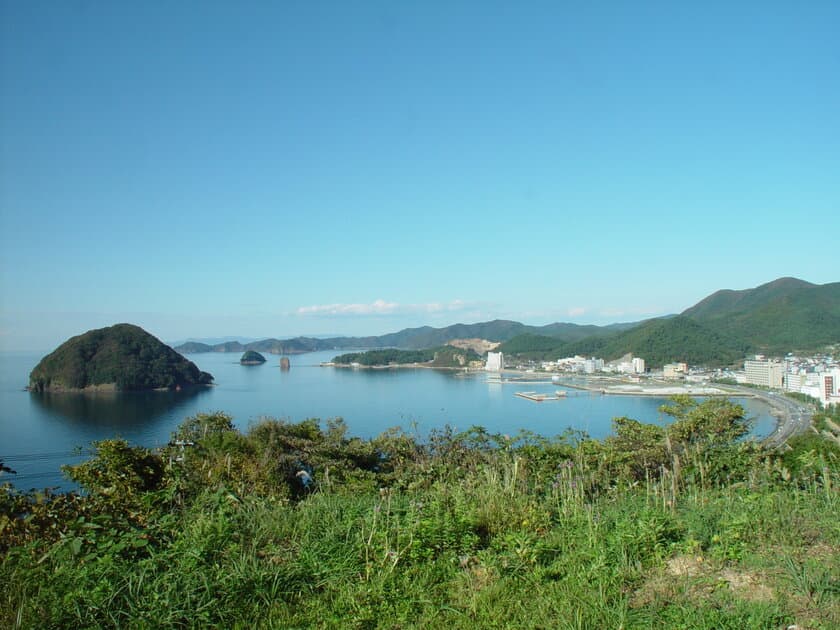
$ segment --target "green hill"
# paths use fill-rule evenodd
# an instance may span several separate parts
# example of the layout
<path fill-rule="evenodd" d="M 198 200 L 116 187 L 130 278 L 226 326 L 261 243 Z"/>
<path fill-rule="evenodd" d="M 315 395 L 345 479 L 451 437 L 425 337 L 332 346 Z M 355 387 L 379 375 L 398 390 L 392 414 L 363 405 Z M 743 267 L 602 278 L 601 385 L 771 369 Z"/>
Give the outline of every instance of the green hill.
<path fill-rule="evenodd" d="M 767 304 L 779 298 L 804 288 L 812 288 L 818 286 L 802 280 L 789 277 L 784 277 L 751 289 L 738 290 L 722 289 L 710 295 L 691 307 L 683 311 L 683 315 L 696 319 L 706 319 L 724 316 L 734 313 L 749 311 Z"/>
<path fill-rule="evenodd" d="M 725 336 L 685 317 L 679 316 L 673 318 L 651 320 L 637 327 L 619 334 L 606 340 L 597 339 L 580 342 L 578 351 L 570 354 L 593 354 L 597 351 L 599 355 L 608 360 L 616 359 L 629 352 L 644 358 L 648 367 L 660 367 L 666 363 L 680 361 L 695 365 L 727 365 L 741 360 L 747 350 L 745 344 Z M 593 346 L 593 350 L 587 351 Z"/>
<path fill-rule="evenodd" d="M 722 335 L 686 317 L 678 317 L 649 320 L 631 329 L 622 331 L 610 336 L 593 336 L 570 343 L 564 343 L 550 337 L 534 335 L 521 335 L 501 345 L 498 350 L 508 354 L 536 360 L 547 360 L 576 355 L 601 357 L 607 360 L 615 360 L 628 353 L 643 357 L 649 367 L 660 367 L 664 364 L 675 361 L 685 361 L 691 364 L 726 365 L 740 360 L 746 350 L 745 345 Z"/>
<path fill-rule="evenodd" d="M 30 375 L 30 389 L 34 391 L 52 391 L 81 390 L 94 387 L 105 387 L 123 390 L 171 389 L 188 386 L 208 384 L 214 379 L 211 375 L 201 371 L 192 363 L 140 327 L 128 324 L 119 324 L 107 328 L 92 330 L 68 340 L 40 361 Z"/>
<path fill-rule="evenodd" d="M 741 291 L 719 291 L 686 310 L 683 315 L 728 338 L 736 339 L 746 344 L 750 350 L 771 353 L 818 349 L 826 345 L 840 343 L 840 282 L 821 285 L 815 285 L 792 278 L 783 278 L 755 288 Z"/>
<path fill-rule="evenodd" d="M 645 359 L 649 367 L 658 367 L 665 363 L 678 360 L 692 364 L 723 365 L 737 362 L 750 352 L 779 353 L 816 350 L 830 344 L 840 343 L 840 283 L 816 285 L 794 278 L 782 278 L 752 289 L 717 291 L 676 317 L 654 319 L 627 328 L 601 327 L 598 334 L 567 343 L 545 335 L 521 334 L 503 343 L 498 349 L 504 353 L 530 359 L 553 359 L 572 355 L 597 356 L 612 360 L 630 352 Z"/>

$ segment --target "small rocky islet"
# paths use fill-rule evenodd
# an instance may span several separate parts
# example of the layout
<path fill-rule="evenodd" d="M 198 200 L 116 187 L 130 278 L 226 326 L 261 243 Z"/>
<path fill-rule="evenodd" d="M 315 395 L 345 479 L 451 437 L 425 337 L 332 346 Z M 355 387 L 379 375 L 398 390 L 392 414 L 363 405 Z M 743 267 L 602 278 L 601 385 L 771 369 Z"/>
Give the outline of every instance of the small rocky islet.
<path fill-rule="evenodd" d="M 240 359 L 240 365 L 260 365 L 266 362 L 266 360 L 264 356 L 258 352 L 251 350 L 249 350 L 244 353 Z"/>

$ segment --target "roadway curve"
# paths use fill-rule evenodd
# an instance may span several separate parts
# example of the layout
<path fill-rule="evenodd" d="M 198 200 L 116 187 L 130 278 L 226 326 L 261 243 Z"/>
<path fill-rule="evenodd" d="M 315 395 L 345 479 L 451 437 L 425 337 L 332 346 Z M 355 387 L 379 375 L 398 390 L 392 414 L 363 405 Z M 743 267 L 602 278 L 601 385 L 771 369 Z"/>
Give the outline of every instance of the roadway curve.
<path fill-rule="evenodd" d="M 774 448 L 782 445 L 790 438 L 807 432 L 811 426 L 812 410 L 805 404 L 780 393 L 748 387 L 723 385 L 716 384 L 716 386 L 731 392 L 736 395 L 745 395 L 761 399 L 770 406 L 772 413 L 777 419 L 777 425 L 773 432 L 763 439 L 763 443 Z"/>

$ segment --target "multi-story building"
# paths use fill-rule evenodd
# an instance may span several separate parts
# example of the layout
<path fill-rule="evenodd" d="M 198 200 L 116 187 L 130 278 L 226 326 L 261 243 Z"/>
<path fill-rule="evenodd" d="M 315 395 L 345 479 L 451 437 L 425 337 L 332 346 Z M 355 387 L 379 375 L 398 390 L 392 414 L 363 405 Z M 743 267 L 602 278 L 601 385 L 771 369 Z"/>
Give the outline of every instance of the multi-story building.
<path fill-rule="evenodd" d="M 605 364 L 603 359 L 594 358 L 590 358 L 585 360 L 583 369 L 584 373 L 592 374 L 593 373 L 604 370 Z"/>
<path fill-rule="evenodd" d="M 787 391 L 796 392 L 800 392 L 805 380 L 802 374 L 787 372 L 784 375 L 784 387 Z"/>
<path fill-rule="evenodd" d="M 663 366 L 663 377 L 667 379 L 675 379 L 684 378 L 688 371 L 688 367 L 686 363 L 671 363 Z"/>
<path fill-rule="evenodd" d="M 635 374 L 643 374 L 645 371 L 645 360 L 641 358 L 636 357 L 632 359 L 633 366 Z"/>
<path fill-rule="evenodd" d="M 504 371 L 504 357 L 502 352 L 488 352 L 487 360 L 485 366 L 485 371 L 498 372 Z"/>
<path fill-rule="evenodd" d="M 820 401 L 825 405 L 832 404 L 840 404 L 840 368 L 836 368 L 823 372 L 819 374 Z"/>
<path fill-rule="evenodd" d="M 759 359 L 758 357 L 763 355 L 756 355 L 756 359 L 745 361 L 744 367 L 746 375 L 747 383 L 772 388 L 781 389 L 783 385 L 783 371 L 784 367 L 782 363 L 768 360 Z"/>

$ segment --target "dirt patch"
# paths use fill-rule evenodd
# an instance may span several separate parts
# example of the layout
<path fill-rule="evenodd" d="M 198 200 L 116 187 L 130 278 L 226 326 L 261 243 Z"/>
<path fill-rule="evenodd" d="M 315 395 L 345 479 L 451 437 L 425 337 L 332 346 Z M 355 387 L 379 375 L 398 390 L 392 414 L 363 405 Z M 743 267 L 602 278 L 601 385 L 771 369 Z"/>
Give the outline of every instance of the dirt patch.
<path fill-rule="evenodd" d="M 478 354 L 481 355 L 493 350 L 502 344 L 498 342 L 492 342 L 487 340 L 475 338 L 468 339 L 457 339 L 448 341 L 446 345 L 452 346 L 461 349 L 465 349 L 472 350 Z"/>
<path fill-rule="evenodd" d="M 676 576 L 687 576 L 691 577 L 703 574 L 706 568 L 703 564 L 702 557 L 682 555 L 669 559 L 666 564 L 666 570 L 669 575 Z"/>
<path fill-rule="evenodd" d="M 840 558 L 840 547 L 834 545 L 830 545 L 822 542 L 819 542 L 808 547 L 805 551 L 805 556 L 811 558 L 828 559 L 835 558 Z"/>
<path fill-rule="evenodd" d="M 722 589 L 730 592 L 737 599 L 756 602 L 769 602 L 775 600 L 775 593 L 760 573 L 728 567 L 726 568 L 713 567 L 700 556 L 681 555 L 669 559 L 664 567 L 648 578 L 633 594 L 630 602 L 632 607 L 642 607 L 658 601 L 671 601 L 675 600 L 704 601 L 714 593 L 720 593 Z"/>
<path fill-rule="evenodd" d="M 753 572 L 724 569 L 720 574 L 720 578 L 728 583 L 730 589 L 736 597 L 744 600 L 758 602 L 769 602 L 774 600 L 775 595 L 772 589 L 766 585 L 760 575 Z"/>

